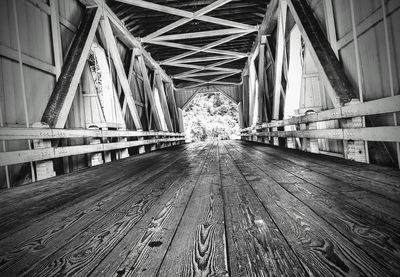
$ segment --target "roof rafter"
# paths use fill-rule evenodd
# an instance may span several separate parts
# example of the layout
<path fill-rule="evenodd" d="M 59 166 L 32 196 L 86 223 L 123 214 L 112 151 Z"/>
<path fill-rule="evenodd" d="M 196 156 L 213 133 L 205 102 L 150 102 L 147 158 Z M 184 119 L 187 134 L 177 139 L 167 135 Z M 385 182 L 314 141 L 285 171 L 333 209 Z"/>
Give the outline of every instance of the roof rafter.
<path fill-rule="evenodd" d="M 172 77 L 181 77 L 199 72 L 199 71 L 208 70 L 217 70 L 222 69 L 218 67 L 218 66 L 235 61 L 241 58 L 232 58 L 232 59 L 220 61 L 206 66 L 202 66 L 198 68 L 175 75 Z M 241 72 L 241 70 L 239 69 L 224 68 L 224 70 L 234 71 L 238 72 L 237 71 Z"/>
<path fill-rule="evenodd" d="M 184 18 L 174 22 L 159 30 L 147 36 L 146 39 L 151 39 L 161 35 L 193 20 L 200 20 L 206 22 L 222 25 L 226 26 L 252 30 L 253 29 L 257 29 L 257 26 L 253 26 L 246 24 L 209 16 L 206 16 L 205 14 L 216 9 L 221 6 L 233 0 L 219 0 L 201 9 L 196 12 L 190 12 L 179 9 L 173 8 L 167 6 L 161 5 L 146 1 L 140 0 L 117 0 L 117 1 L 136 6 L 157 11 L 171 14 L 180 16 Z"/>
<path fill-rule="evenodd" d="M 153 41 L 164 41 L 181 40 L 188 39 L 201 38 L 208 37 L 221 36 L 233 34 L 246 33 L 255 32 L 258 30 L 248 30 L 237 28 L 226 28 L 228 29 L 223 29 L 208 31 L 196 32 L 177 34 L 161 36 L 156 37 L 152 39 L 142 38 L 142 42 L 146 43 L 150 43 Z"/>
<path fill-rule="evenodd" d="M 175 63 L 192 63 L 209 61 L 222 60 L 230 59 L 233 57 L 231 56 L 225 56 L 220 55 L 216 56 L 213 56 L 197 58 L 193 58 L 177 60 L 173 62 L 167 63 L 164 64 L 167 65 Z"/>
<path fill-rule="evenodd" d="M 246 34 L 247 33 L 241 33 L 239 34 L 235 34 L 221 39 L 211 43 L 199 48 L 198 46 L 196 50 L 195 50 L 187 52 L 184 53 L 170 58 L 161 62 L 160 64 L 163 64 L 177 60 L 193 55 L 200 52 L 204 52 L 207 50 L 238 38 Z M 247 57 L 247 53 L 242 53 L 230 51 L 214 49 L 218 51 L 220 53 L 216 53 L 218 54 L 229 55 L 237 57 Z M 184 49 L 188 49 L 185 45 Z M 231 52 L 231 54 L 227 53 Z M 173 47 L 172 44 L 171 47 Z"/>

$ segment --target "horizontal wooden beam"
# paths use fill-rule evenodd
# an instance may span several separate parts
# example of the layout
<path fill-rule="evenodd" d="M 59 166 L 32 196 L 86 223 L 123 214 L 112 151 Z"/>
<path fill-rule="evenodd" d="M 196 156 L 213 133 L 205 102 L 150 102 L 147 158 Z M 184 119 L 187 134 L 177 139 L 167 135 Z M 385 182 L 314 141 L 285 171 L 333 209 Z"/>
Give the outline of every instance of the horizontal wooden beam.
<path fill-rule="evenodd" d="M 23 163 L 37 161 L 46 160 L 70 156 L 77 155 L 121 149 L 133 147 L 137 147 L 152 144 L 183 141 L 186 139 L 182 137 L 175 138 L 152 139 L 131 141 L 124 141 L 112 143 L 105 143 L 88 145 L 84 145 L 60 147 L 54 147 L 39 149 L 4 152 L 0 152 L 0 166 L 10 165 Z"/>
<path fill-rule="evenodd" d="M 96 137 L 100 138 L 113 137 L 138 137 L 161 136 L 175 136 L 182 137 L 185 135 L 180 133 L 157 131 L 159 132 L 149 131 L 125 131 L 111 130 L 79 129 L 59 129 L 53 128 L 49 129 L 29 128 L 7 127 L 0 127 L 0 140 L 12 140 L 45 139 L 56 139 L 79 138 L 85 138 Z"/>
<path fill-rule="evenodd" d="M 56 75 L 56 67 L 53 65 L 49 64 L 37 59 L 22 53 L 21 52 L 22 58 L 22 63 L 26 65 L 53 75 Z M 18 55 L 18 51 L 17 51 L 6 46 L 0 44 L 0 56 L 2 56 L 17 62 L 19 62 Z"/>
<path fill-rule="evenodd" d="M 285 137 L 304 138 L 323 139 L 346 140 L 354 140 L 375 141 L 392 142 L 396 142 L 400 141 L 400 127 L 396 126 L 386 126 L 382 127 L 372 127 L 360 128 L 338 129 L 323 129 L 313 130 L 291 131 L 282 131 L 260 132 L 254 132 L 247 134 L 241 134 L 241 136 L 248 136 L 271 137 Z"/>
<path fill-rule="evenodd" d="M 400 112 L 400 95 L 395 95 L 397 96 L 383 98 L 362 103 L 345 106 L 315 113 L 272 122 L 263 124 L 262 127 L 280 127 L 290 125 L 294 125 L 302 123 L 308 123 L 348 118 L 372 115 Z M 253 128 L 249 128 L 243 129 L 243 131 L 250 130 Z"/>

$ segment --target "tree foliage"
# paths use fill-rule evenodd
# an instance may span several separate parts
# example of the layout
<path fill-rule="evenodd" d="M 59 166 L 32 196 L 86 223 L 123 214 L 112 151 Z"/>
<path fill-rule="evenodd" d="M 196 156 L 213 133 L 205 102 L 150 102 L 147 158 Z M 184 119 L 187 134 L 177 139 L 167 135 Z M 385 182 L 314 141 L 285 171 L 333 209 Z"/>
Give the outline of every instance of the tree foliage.
<path fill-rule="evenodd" d="M 190 141 L 203 141 L 214 138 L 229 139 L 233 136 L 238 134 L 239 129 L 238 118 L 238 106 L 226 97 L 218 93 L 214 94 L 200 94 L 188 105 L 184 111 L 184 124 L 186 136 Z"/>

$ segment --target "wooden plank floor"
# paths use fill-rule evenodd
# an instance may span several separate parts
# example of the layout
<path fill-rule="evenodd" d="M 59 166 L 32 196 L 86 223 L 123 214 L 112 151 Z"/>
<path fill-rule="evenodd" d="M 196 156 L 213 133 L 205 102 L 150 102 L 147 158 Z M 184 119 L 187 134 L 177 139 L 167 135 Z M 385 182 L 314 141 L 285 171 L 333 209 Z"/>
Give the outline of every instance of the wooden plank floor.
<path fill-rule="evenodd" d="M 137 156 L 36 183 L 0 192 L 0 276 L 245 276 L 400 276 L 400 170 L 357 163 L 340 159 L 239 141 L 223 141 L 210 143 L 189 144 Z"/>

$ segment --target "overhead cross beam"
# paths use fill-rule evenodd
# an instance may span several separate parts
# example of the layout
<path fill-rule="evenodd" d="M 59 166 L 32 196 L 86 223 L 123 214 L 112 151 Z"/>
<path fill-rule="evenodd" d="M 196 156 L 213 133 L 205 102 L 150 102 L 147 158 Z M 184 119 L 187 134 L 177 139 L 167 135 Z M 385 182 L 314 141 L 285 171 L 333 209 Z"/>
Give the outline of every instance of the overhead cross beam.
<path fill-rule="evenodd" d="M 212 11 L 225 4 L 233 0 L 219 0 L 201 9 L 196 12 L 190 12 L 157 4 L 150 2 L 139 0 L 119 0 L 117 1 L 148 9 L 180 16 L 185 17 L 147 36 L 146 39 L 151 39 L 161 35 L 193 20 L 198 20 L 215 24 L 244 29 L 252 30 L 257 29 L 257 27 L 245 24 L 223 19 L 207 16 L 205 14 Z"/>
<path fill-rule="evenodd" d="M 216 71 L 215 75 L 221 75 L 220 71 L 227 71 L 229 76 L 238 73 L 238 69 L 218 68 L 218 66 L 242 58 L 248 57 L 248 53 L 243 53 L 218 49 L 214 48 L 218 46 L 246 35 L 250 33 L 258 31 L 258 26 L 253 26 L 246 24 L 205 15 L 210 12 L 232 1 L 233 0 L 218 0 L 206 6 L 195 12 L 191 12 L 158 4 L 151 2 L 140 0 L 117 0 L 117 1 L 139 7 L 156 11 L 184 17 L 142 38 L 142 42 L 169 47 L 188 50 L 190 51 L 172 57 L 160 62 L 160 64 L 187 68 L 194 68 L 173 77 L 190 81 L 195 74 L 203 70 L 212 71 Z M 196 32 L 180 34 L 162 35 L 193 20 L 199 20 L 205 22 L 231 27 L 231 28 L 222 29 L 211 31 Z M 225 36 L 225 37 L 201 47 L 173 42 L 177 40 L 195 39 L 207 37 L 215 37 L 218 36 Z M 215 54 L 221 56 L 214 56 L 210 58 L 200 59 L 183 59 L 201 52 Z M 221 60 L 222 61 L 206 66 L 194 65 L 190 63 L 206 61 Z M 216 76 L 214 82 L 226 77 Z M 196 79 L 204 84 L 210 83 L 202 80 Z M 209 72 L 205 75 L 196 75 L 203 76 L 213 75 Z"/>

